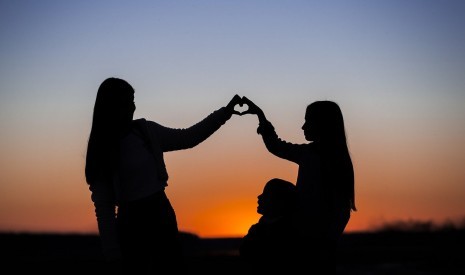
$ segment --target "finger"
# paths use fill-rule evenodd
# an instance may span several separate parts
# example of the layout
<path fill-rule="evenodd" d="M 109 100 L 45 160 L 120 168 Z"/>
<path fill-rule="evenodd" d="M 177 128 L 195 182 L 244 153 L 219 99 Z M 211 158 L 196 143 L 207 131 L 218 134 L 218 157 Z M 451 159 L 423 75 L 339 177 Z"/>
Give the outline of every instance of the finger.
<path fill-rule="evenodd" d="M 243 104 L 247 104 L 247 105 L 251 106 L 255 105 L 251 100 L 244 96 L 243 98 L 242 96 L 242 100 Z"/>
<path fill-rule="evenodd" d="M 242 107 L 244 103 L 243 98 L 244 97 L 239 96 L 238 104 Z"/>
<path fill-rule="evenodd" d="M 241 97 L 237 95 L 235 96 L 238 96 L 233 99 L 235 99 L 235 103 L 241 107 L 243 106 L 243 102 Z"/>
<path fill-rule="evenodd" d="M 233 109 L 236 104 L 237 104 L 239 98 L 240 98 L 237 94 L 234 96 L 233 97 L 227 105 L 228 108 Z"/>
<path fill-rule="evenodd" d="M 228 104 L 229 107 L 233 107 L 238 104 L 239 104 L 240 100 L 241 102 L 241 98 L 240 96 L 236 94 L 236 95 L 233 96 L 233 97 Z"/>

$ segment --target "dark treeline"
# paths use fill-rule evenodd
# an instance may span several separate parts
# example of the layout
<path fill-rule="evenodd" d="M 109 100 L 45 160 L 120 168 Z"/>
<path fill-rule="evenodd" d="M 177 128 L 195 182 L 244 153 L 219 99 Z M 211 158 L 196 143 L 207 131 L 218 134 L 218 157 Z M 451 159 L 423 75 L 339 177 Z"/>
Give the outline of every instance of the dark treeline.
<path fill-rule="evenodd" d="M 465 218 L 455 221 L 451 220 L 447 220 L 441 223 L 434 222 L 427 220 L 424 221 L 411 219 L 405 220 L 399 220 L 382 224 L 382 225 L 374 229 L 373 231 L 378 232 L 400 232 L 398 231 L 407 232 L 427 232 L 456 231 L 465 230 Z"/>
<path fill-rule="evenodd" d="M 433 226 L 420 226 L 406 227 L 404 223 L 396 223 L 403 225 L 396 227 L 390 225 L 373 232 L 344 233 L 337 252 L 337 269 L 340 274 L 359 274 L 360 272 L 374 274 L 456 274 L 465 271 L 465 254 L 460 252 L 465 245 L 465 228 L 456 226 L 441 227 Z M 97 235 L 72 234 L 0 233 L 0 241 L 2 248 L 2 261 L 5 267 L 9 266 L 18 272 L 23 271 L 33 271 L 62 272 L 66 270 L 76 275 L 84 272 L 104 270 L 104 263 L 100 248 L 100 241 Z M 187 266 L 196 271 L 224 268 L 230 271 L 240 271 L 238 260 L 238 249 L 242 238 L 201 238 L 189 233 L 182 233 Z"/>

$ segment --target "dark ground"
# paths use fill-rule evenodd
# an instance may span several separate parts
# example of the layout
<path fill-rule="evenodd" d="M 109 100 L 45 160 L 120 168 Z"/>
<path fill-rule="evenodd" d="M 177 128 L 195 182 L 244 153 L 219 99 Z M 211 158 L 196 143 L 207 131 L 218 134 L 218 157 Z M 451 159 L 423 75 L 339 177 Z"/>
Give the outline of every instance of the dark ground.
<path fill-rule="evenodd" d="M 373 233 L 352 233 L 344 234 L 337 252 L 337 274 L 344 274 L 446 274 L 465 274 L 465 230 L 448 230 L 437 232 L 401 232 L 393 231 Z M 34 273 L 47 274 L 108 274 L 100 252 L 99 236 L 93 235 L 22 234 L 16 233 L 2 233 L 0 237 L 1 252 L 0 263 L 2 270 L 10 270 L 8 274 L 30 274 Z M 244 274 L 245 270 L 241 267 L 238 257 L 239 238 L 211 239 L 200 238 L 190 234 L 183 234 L 187 270 L 189 274 L 199 274 L 213 271 L 217 274 Z"/>

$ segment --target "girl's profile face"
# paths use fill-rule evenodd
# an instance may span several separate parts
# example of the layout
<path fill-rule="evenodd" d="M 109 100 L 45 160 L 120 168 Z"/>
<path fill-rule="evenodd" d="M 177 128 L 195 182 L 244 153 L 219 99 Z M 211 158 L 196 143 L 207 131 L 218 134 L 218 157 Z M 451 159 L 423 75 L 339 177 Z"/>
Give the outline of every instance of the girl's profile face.
<path fill-rule="evenodd" d="M 271 201 L 272 200 L 271 195 L 271 191 L 265 187 L 262 193 L 257 197 L 258 199 L 257 213 L 264 215 L 268 214 L 270 213 Z"/>
<path fill-rule="evenodd" d="M 304 132 L 305 139 L 308 141 L 315 141 L 316 137 L 315 125 L 314 120 L 311 119 L 308 110 L 305 116 L 305 121 L 303 125 L 302 124 L 302 129 Z"/>
<path fill-rule="evenodd" d="M 136 108 L 134 100 L 134 94 L 133 92 L 129 92 L 123 96 L 120 101 L 118 110 L 119 114 L 119 118 L 121 122 L 122 121 L 129 123 L 133 120 L 133 116 Z"/>

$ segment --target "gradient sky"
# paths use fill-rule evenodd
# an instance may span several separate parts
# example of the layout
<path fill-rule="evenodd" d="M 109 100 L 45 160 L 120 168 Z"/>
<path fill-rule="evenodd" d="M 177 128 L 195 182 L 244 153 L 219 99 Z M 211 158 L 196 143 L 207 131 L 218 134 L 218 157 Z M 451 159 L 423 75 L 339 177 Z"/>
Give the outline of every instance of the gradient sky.
<path fill-rule="evenodd" d="M 106 78 L 112 76 L 125 79 L 135 88 L 136 118 L 144 117 L 174 128 L 187 127 L 201 120 L 212 111 L 226 105 L 235 93 L 247 96 L 263 109 L 282 139 L 297 143 L 305 142 L 301 128 L 306 106 L 316 100 L 335 100 L 344 112 L 349 145 L 355 168 L 357 212 L 353 214 L 346 231 L 370 230 L 386 222 L 401 220 L 430 220 L 440 223 L 464 218 L 465 211 L 465 1 L 264 1 L 0 1 L 0 231 L 57 232 L 98 232 L 93 207 L 84 175 L 85 155 L 95 97 L 99 84 Z M 267 180 L 278 177 L 295 182 L 298 166 L 269 154 L 256 131 L 258 120 L 254 116 L 234 116 L 210 138 L 195 148 L 165 154 L 170 179 L 167 193 L 176 211 L 180 229 L 206 237 L 243 236 L 259 216 L 256 212 L 257 198 Z"/>

